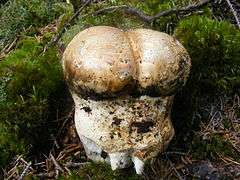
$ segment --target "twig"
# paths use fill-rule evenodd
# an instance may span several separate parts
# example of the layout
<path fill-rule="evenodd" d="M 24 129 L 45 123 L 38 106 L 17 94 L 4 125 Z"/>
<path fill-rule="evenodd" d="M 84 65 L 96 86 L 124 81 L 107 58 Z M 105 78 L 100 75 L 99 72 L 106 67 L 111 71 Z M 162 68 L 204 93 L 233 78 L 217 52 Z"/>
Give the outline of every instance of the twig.
<path fill-rule="evenodd" d="M 11 51 L 10 50 L 14 47 L 12 46 L 15 46 L 18 39 L 18 37 L 16 37 L 13 41 L 8 47 L 5 52 L 7 53 Z"/>
<path fill-rule="evenodd" d="M 17 166 L 19 164 L 17 164 L 8 172 L 6 173 L 11 175 L 8 175 L 7 179 L 11 179 L 12 177 L 16 172 Z"/>
<path fill-rule="evenodd" d="M 20 177 L 19 176 L 19 180 L 22 180 L 26 174 L 32 163 L 30 162 L 29 162 L 23 171 Z"/>
<path fill-rule="evenodd" d="M 186 12 L 190 12 L 200 8 L 204 6 L 210 2 L 212 0 L 202 0 L 201 2 L 193 4 L 183 7 L 179 8 L 175 8 L 163 11 L 160 12 L 155 15 L 151 16 L 146 14 L 138 9 L 134 8 L 135 7 L 130 7 L 126 5 L 116 6 L 112 6 L 101 9 L 98 10 L 91 14 L 87 14 L 85 17 L 89 15 L 95 16 L 102 13 L 112 11 L 119 10 L 117 9 L 123 10 L 124 13 L 132 15 L 137 17 L 141 20 L 147 23 L 151 23 L 157 19 L 163 16 L 167 16 L 175 13 Z M 76 19 L 82 11 L 91 1 L 92 0 L 87 0 L 83 5 L 68 21 L 63 27 L 57 35 L 52 39 L 48 45 L 48 47 L 52 45 L 57 43 L 65 31 L 66 29 L 74 19 Z"/>
<path fill-rule="evenodd" d="M 203 0 L 198 3 L 193 4 L 183 7 L 179 8 L 175 8 L 161 12 L 160 12 L 153 16 L 152 21 L 162 16 L 166 16 L 174 13 L 185 12 L 190 12 L 200 8 L 204 6 L 210 2 L 212 0 Z"/>
<path fill-rule="evenodd" d="M 69 147 L 65 150 L 64 148 L 65 153 L 69 154 L 70 153 L 74 151 L 79 150 L 82 146 L 78 144 L 76 145 L 72 144 L 74 145 L 70 146 L 70 149 Z"/>
<path fill-rule="evenodd" d="M 78 163 L 72 162 L 68 162 L 64 165 L 68 168 L 74 168 L 82 166 L 89 164 L 89 162 Z"/>
<path fill-rule="evenodd" d="M 81 146 L 79 145 L 75 146 L 74 147 L 69 149 L 65 149 L 59 153 L 58 157 L 56 158 L 58 161 L 62 159 L 68 154 L 72 152 L 81 148 Z"/>
<path fill-rule="evenodd" d="M 22 158 L 20 158 L 20 162 L 21 160 L 24 164 L 28 165 L 29 163 Z"/>
<path fill-rule="evenodd" d="M 184 156 L 187 154 L 183 152 L 173 151 L 169 151 L 171 152 L 164 152 L 163 154 L 169 155 L 174 154 Z"/>
<path fill-rule="evenodd" d="M 1 50 L 0 55 L 0 60 L 4 58 L 13 48 L 16 44 L 19 37 L 16 37 L 11 43 L 7 45 Z"/>
<path fill-rule="evenodd" d="M 179 180 L 183 180 L 183 179 L 177 170 L 174 166 L 172 162 L 168 157 L 166 154 L 166 159 L 169 161 L 170 165 L 176 174 Z"/>
<path fill-rule="evenodd" d="M 231 158 L 229 157 L 225 157 L 221 155 L 218 154 L 218 155 L 220 158 L 222 160 L 226 163 L 230 162 L 231 163 L 235 164 L 239 166 L 240 164 L 239 162 L 235 161 Z"/>
<path fill-rule="evenodd" d="M 11 179 L 12 177 L 16 172 L 17 167 L 20 162 L 20 160 L 22 157 L 22 155 L 20 155 L 20 157 L 19 155 L 13 164 L 14 164 L 14 167 L 12 168 L 7 172 L 6 171 L 7 179 Z"/>
<path fill-rule="evenodd" d="M 54 145 L 58 144 L 57 143 L 57 140 L 61 133 L 62 133 L 63 129 L 72 116 L 74 112 L 74 106 L 70 112 L 69 112 L 67 116 L 65 116 L 58 120 L 58 121 L 64 118 L 65 118 L 65 119 L 62 125 L 57 133 L 56 137 L 55 135 L 54 143 L 52 149 L 53 150 L 54 149 Z"/>
<path fill-rule="evenodd" d="M 134 8 L 135 7 L 130 7 L 126 5 L 116 6 L 112 6 L 101 9 L 93 13 L 92 15 L 97 15 L 102 13 L 119 9 L 122 9 L 125 13 L 136 16 L 137 17 L 143 21 L 147 23 L 151 23 L 157 19 L 161 17 L 170 15 L 175 13 L 176 14 L 182 12 L 190 12 L 200 8 L 204 6 L 210 2 L 212 0 L 203 0 L 198 3 L 192 4 L 184 7 L 178 8 L 173 8 L 168 10 L 162 11 L 152 16 L 146 14 L 138 9 Z"/>
<path fill-rule="evenodd" d="M 226 0 L 228 5 L 229 6 L 232 13 L 236 21 L 238 27 L 240 30 L 240 20 L 238 19 L 238 15 L 236 11 L 234 9 L 230 1 L 231 0 Z"/>
<path fill-rule="evenodd" d="M 53 178 L 54 176 L 54 172 L 49 172 L 51 173 L 42 173 L 36 174 L 37 177 L 44 178 Z"/>
<path fill-rule="evenodd" d="M 91 0 L 87 0 L 89 1 L 86 1 L 70 19 L 65 24 L 57 35 L 53 37 L 53 38 L 48 45 L 48 47 L 52 45 L 57 43 L 65 31 L 66 29 L 74 19 L 76 19 L 83 10 L 89 3 L 90 5 Z"/>
<path fill-rule="evenodd" d="M 90 15 L 95 16 L 101 14 L 105 12 L 115 11 L 119 9 L 129 8 L 128 7 L 127 5 L 121 5 L 119 6 L 111 6 L 104 8 L 98 10 L 90 14 Z M 87 17 L 89 15 L 88 13 Z"/>
<path fill-rule="evenodd" d="M 151 158 L 150 165 L 151 169 L 155 175 L 156 174 L 157 174 L 156 170 L 154 168 L 154 163 L 156 159 L 154 157 L 152 160 Z"/>
<path fill-rule="evenodd" d="M 58 163 L 52 154 L 50 152 L 50 157 L 57 170 L 60 170 L 61 172 L 65 172 L 64 171 Z"/>
<path fill-rule="evenodd" d="M 92 179 L 89 174 L 85 175 L 88 177 L 88 180 L 92 180 Z"/>

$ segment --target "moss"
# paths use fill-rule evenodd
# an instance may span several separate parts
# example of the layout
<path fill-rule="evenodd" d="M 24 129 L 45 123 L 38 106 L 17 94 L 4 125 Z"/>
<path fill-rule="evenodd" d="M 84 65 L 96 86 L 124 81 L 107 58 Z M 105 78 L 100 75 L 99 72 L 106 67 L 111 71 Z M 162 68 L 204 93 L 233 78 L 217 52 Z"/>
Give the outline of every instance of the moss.
<path fill-rule="evenodd" d="M 65 24 L 71 17 L 74 13 L 74 9 L 72 4 L 68 4 L 61 2 L 63 3 L 58 3 L 54 4 L 54 8 L 56 12 L 62 12 L 62 13 L 58 19 L 57 28 L 58 30 L 62 28 L 63 28 L 63 27 Z"/>
<path fill-rule="evenodd" d="M 20 139 L 16 136 L 17 135 L 11 132 L 11 131 L 4 123 L 0 122 L 0 160 L 0 164 L 1 166 L 7 163 L 9 159 L 9 157 L 11 157 L 16 154 L 21 154 L 26 153 L 28 149 L 26 145 L 23 140 L 24 139 Z"/>
<path fill-rule="evenodd" d="M 94 4 L 90 7 L 87 7 L 83 13 L 82 17 L 80 16 L 78 20 L 75 23 L 69 30 L 65 32 L 62 38 L 64 44 L 68 44 L 75 35 L 82 30 L 88 27 L 101 25 L 102 26 L 110 26 L 117 27 L 123 29 L 129 29 L 133 28 L 142 27 L 144 26 L 143 22 L 135 18 L 131 18 L 126 15 L 122 14 L 121 12 L 117 11 L 106 13 L 96 16 L 92 16 L 91 14 L 97 10 L 106 7 L 110 5 L 109 3 L 96 3 L 98 4 Z"/>
<path fill-rule="evenodd" d="M 172 117 L 176 132 L 176 140 L 172 143 L 185 149 L 191 146 L 192 138 L 196 136 L 194 131 L 200 131 L 199 124 L 207 119 L 206 113 L 203 109 L 213 101 L 214 97 L 219 96 L 223 94 L 227 96 L 232 94 L 239 93 L 240 86 L 239 82 L 240 78 L 239 62 L 240 50 L 240 31 L 229 23 L 223 21 L 221 22 L 214 20 L 204 16 L 193 16 L 181 21 L 180 22 L 175 30 L 175 36 L 184 46 L 188 51 L 192 60 L 192 67 L 189 79 L 186 85 L 175 97 L 172 112 Z M 204 144 L 199 138 L 199 143 L 194 148 L 199 148 L 199 151 L 197 149 L 193 150 L 199 152 L 205 153 L 206 148 L 201 150 L 202 145 L 200 142 Z M 214 140 L 207 142 L 208 146 L 213 147 L 216 141 Z M 207 154 L 211 151 L 210 149 Z M 222 142 L 220 138 L 220 143 Z"/>
<path fill-rule="evenodd" d="M 10 0 L 0 8 L 0 14 L 1 12 L 0 21 L 1 26 L 0 29 L 0 49 L 4 47 L 8 43 L 12 41 L 19 33 L 24 33 L 24 30 L 30 27 L 31 25 L 32 29 L 43 26 L 52 21 L 57 17 L 58 17 L 66 12 L 63 5 L 59 5 L 58 0 L 50 0 L 52 1 L 46 0 Z M 66 4 L 65 7 L 69 7 Z"/>
<path fill-rule="evenodd" d="M 80 31 L 90 26 L 104 25 L 116 27 L 126 30 L 128 29 L 145 27 L 146 28 L 151 28 L 151 24 L 146 24 L 140 20 L 136 17 L 127 15 L 120 10 L 116 10 L 97 15 L 98 16 L 92 16 L 92 12 L 93 13 L 98 10 L 106 7 L 113 6 L 128 5 L 136 8 L 141 10 L 147 14 L 152 15 L 162 10 L 168 9 L 176 5 L 168 1 L 160 2 L 156 0 L 148 1 L 144 1 L 132 0 L 128 1 L 124 0 L 118 1 L 105 1 L 101 3 L 92 4 L 90 7 L 87 7 L 79 18 L 75 23 L 64 35 L 62 39 L 65 44 L 68 44 L 73 37 Z M 167 23 L 172 18 L 164 18 L 164 24 L 162 19 L 158 21 L 159 22 L 154 24 L 154 28 L 159 30 L 160 29 L 165 31 L 165 27 Z M 161 23 L 162 28 L 163 29 L 159 28 Z"/>
<path fill-rule="evenodd" d="M 218 153 L 228 156 L 237 157 L 230 143 L 221 136 L 213 135 L 206 140 L 194 135 L 193 130 L 198 130 L 201 119 L 196 117 L 196 113 L 200 113 L 201 100 L 207 96 L 214 96 L 221 93 L 230 94 L 239 92 L 240 76 L 239 66 L 240 44 L 240 31 L 227 22 L 219 22 L 209 18 L 209 8 L 203 8 L 205 16 L 192 16 L 178 22 L 181 18 L 175 15 L 160 18 L 148 26 L 135 17 L 127 15 L 118 10 L 95 16 L 90 15 L 97 10 L 112 5 L 119 5 L 126 4 L 137 8 L 150 15 L 170 8 L 184 6 L 192 2 L 192 0 L 170 1 L 165 0 L 161 1 L 155 0 L 146 1 L 132 0 L 110 0 L 99 3 L 94 3 L 90 6 L 85 8 L 82 14 L 64 35 L 63 40 L 66 45 L 82 29 L 96 25 L 107 25 L 126 29 L 144 27 L 149 27 L 175 35 L 187 49 L 190 54 L 193 63 L 191 75 L 185 88 L 177 94 L 173 108 L 173 118 L 177 135 L 174 143 L 181 146 L 185 145 L 189 147 L 195 158 L 201 159 L 205 158 L 216 159 Z M 44 45 L 52 38 L 52 33 L 48 33 L 40 40 L 27 37 L 19 41 L 15 50 L 6 57 L 0 64 L 0 166 L 5 165 L 11 157 L 17 154 L 27 153 L 31 151 L 46 152 L 50 140 L 48 134 L 54 134 L 56 130 L 55 117 L 62 97 L 65 91 L 57 49 L 53 47 L 43 53 Z M 45 25 L 60 16 L 57 26 L 60 29 L 73 13 L 73 7 L 57 1 L 23 0 L 11 0 L 0 8 L 0 21 L 1 25 L 0 32 L 0 49 L 28 26 L 32 26 L 28 34 L 35 35 L 37 27 Z M 90 163 L 68 177 L 70 179 L 85 179 L 90 176 L 94 179 L 139 179 L 139 177 L 123 174 L 119 171 L 112 172 L 108 165 L 99 163 Z M 76 10 L 81 2 L 72 1 Z M 229 127 L 228 120 L 224 124 L 225 128 Z"/>
<path fill-rule="evenodd" d="M 237 152 L 235 152 L 234 148 L 233 148 L 231 143 L 225 139 L 220 135 L 216 134 L 212 134 L 209 138 L 205 139 L 202 139 L 201 136 L 196 136 L 193 138 L 192 145 L 190 149 L 194 158 L 197 159 L 209 159 L 215 161 L 219 159 L 219 156 L 226 156 L 234 158 L 236 160 L 240 160 L 239 156 Z"/>
<path fill-rule="evenodd" d="M 188 51 L 192 60 L 192 67 L 190 77 L 184 89 L 177 96 L 178 101 L 185 110 L 190 109 L 190 113 L 184 117 L 188 119 L 193 117 L 189 116 L 198 104 L 199 98 L 203 96 L 212 96 L 223 93 L 228 94 L 236 93 L 239 88 L 240 72 L 239 68 L 240 44 L 240 31 L 230 24 L 226 22 L 219 22 L 206 17 L 194 16 L 181 21 L 175 30 L 175 36 L 184 46 Z M 179 107 L 180 111 L 183 108 Z"/>
<path fill-rule="evenodd" d="M 1 150 L 0 157 L 6 159 L 0 163 L 4 163 L 14 155 L 21 152 L 28 152 L 28 150 L 41 152 L 48 149 L 46 147 L 50 140 L 49 135 L 55 131 L 57 125 L 52 122 L 54 120 L 58 106 L 56 102 L 64 96 L 60 93 L 64 93 L 65 87 L 63 80 L 62 70 L 56 48 L 54 46 L 43 53 L 44 46 L 45 45 L 33 38 L 26 38 L 18 43 L 17 49 L 8 55 L 4 60 L 0 62 L 0 85 L 2 93 L 2 97 L 0 103 L 0 121 L 4 126 L 0 126 L 0 131 L 4 131 L 7 135 L 5 140 L 3 135 L 2 137 L 2 143 L 0 143 L 0 148 Z M 15 146 L 20 148 L 15 149 L 7 145 L 15 142 Z"/>
<path fill-rule="evenodd" d="M 63 36 L 63 43 L 68 44 L 73 37 L 80 31 L 90 26 L 103 25 L 111 26 L 120 28 L 125 30 L 128 29 L 146 27 L 144 28 L 149 28 L 165 32 L 172 34 L 175 27 L 177 23 L 181 18 L 174 14 L 170 16 L 164 17 L 158 19 L 154 22 L 150 24 L 145 23 L 134 16 L 128 15 L 122 12 L 121 8 L 111 11 L 102 13 L 95 16 L 91 15 L 98 10 L 111 6 L 116 6 L 127 5 L 138 9 L 148 15 L 154 15 L 162 11 L 174 8 L 185 6 L 196 1 L 194 0 L 168 1 L 166 0 L 161 1 L 155 0 L 146 1 L 132 0 L 107 0 L 109 1 L 104 1 L 100 3 L 91 4 L 91 6 L 85 8 L 78 20 L 75 23 Z M 204 14 L 209 14 L 209 8 L 204 8 Z M 73 1 L 74 6 L 76 1 Z"/>
<path fill-rule="evenodd" d="M 195 16 L 180 22 L 178 26 L 175 31 L 175 35 L 183 44 L 186 47 L 192 58 L 192 73 L 189 82 L 189 84 L 196 86 L 199 91 L 209 93 L 211 92 L 216 93 L 223 92 L 228 94 L 236 91 L 240 85 L 239 83 L 240 79 L 240 72 L 239 67 L 240 63 L 239 59 L 240 53 L 240 31 L 232 25 L 226 22 L 220 22 L 204 17 Z"/>
<path fill-rule="evenodd" d="M 112 171 L 110 166 L 104 163 L 94 163 L 92 162 L 86 165 L 85 165 L 77 171 L 73 172 L 72 175 L 71 175 L 67 177 L 66 176 L 58 178 L 61 180 L 66 179 L 72 180 L 79 179 L 80 179 L 84 180 L 85 179 L 102 180 L 113 180 L 111 179 L 122 180 L 126 179 L 129 180 L 138 180 L 142 179 L 141 176 L 136 175 L 135 172 L 125 172 L 125 173 L 122 171 Z"/>
<path fill-rule="evenodd" d="M 174 1 L 164 0 L 161 1 L 157 0 L 151 0 L 147 1 L 131 0 L 129 1 L 125 0 L 121 0 L 119 1 L 113 1 L 112 4 L 115 5 L 119 5 L 126 4 L 130 6 L 134 7 L 142 11 L 146 14 L 151 16 L 163 11 L 175 8 L 179 8 L 182 7 L 198 2 L 197 0 L 172 0 Z M 173 34 L 173 32 L 177 24 L 183 16 L 179 13 L 177 14 L 173 14 L 168 16 L 160 17 L 150 24 L 151 25 L 151 29 L 154 29 L 160 31 L 165 32 L 169 34 Z M 207 6 L 206 8 L 203 8 L 203 12 L 202 13 L 206 15 L 210 15 L 210 10 Z M 191 13 L 195 15 L 195 12 Z"/>

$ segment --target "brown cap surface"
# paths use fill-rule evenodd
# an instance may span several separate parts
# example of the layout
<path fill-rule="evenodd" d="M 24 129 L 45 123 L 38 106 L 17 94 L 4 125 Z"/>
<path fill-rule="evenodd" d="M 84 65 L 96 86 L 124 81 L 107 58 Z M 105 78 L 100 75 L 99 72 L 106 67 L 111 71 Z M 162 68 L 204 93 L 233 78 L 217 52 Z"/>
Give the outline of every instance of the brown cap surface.
<path fill-rule="evenodd" d="M 63 64 L 65 75 L 66 80 L 73 86 L 75 90 L 92 91 L 99 94 L 105 93 L 109 94 L 117 92 L 121 90 L 126 86 L 132 78 L 132 74 L 134 74 L 134 70 L 135 66 L 133 57 L 128 39 L 124 32 L 119 29 L 111 27 L 103 26 L 95 26 L 97 27 L 92 27 L 85 30 L 76 35 L 67 47 L 64 53 L 63 58 Z"/>
<path fill-rule="evenodd" d="M 172 94 L 176 89 L 180 87 L 186 82 L 188 75 L 190 71 L 190 58 L 187 52 L 183 46 L 175 39 L 168 34 L 148 29 L 138 29 L 134 30 L 127 31 L 131 43 L 135 59 L 136 65 L 138 68 L 138 73 L 137 77 L 138 83 L 138 88 L 141 90 L 154 90 L 154 92 L 158 92 L 161 94 Z"/>
<path fill-rule="evenodd" d="M 153 89 L 157 93 L 165 95 L 174 93 L 176 89 L 180 87 L 185 83 L 190 70 L 190 59 L 188 54 L 182 45 L 174 38 L 164 33 L 147 29 L 138 29 L 125 32 L 116 28 L 105 26 L 95 26 L 85 30 L 76 35 L 67 47 L 63 56 L 63 64 L 65 76 L 67 81 L 77 94 L 86 93 L 90 94 L 91 93 L 111 95 L 122 91 L 126 91 L 127 87 L 137 87 L 142 92 L 148 91 Z"/>

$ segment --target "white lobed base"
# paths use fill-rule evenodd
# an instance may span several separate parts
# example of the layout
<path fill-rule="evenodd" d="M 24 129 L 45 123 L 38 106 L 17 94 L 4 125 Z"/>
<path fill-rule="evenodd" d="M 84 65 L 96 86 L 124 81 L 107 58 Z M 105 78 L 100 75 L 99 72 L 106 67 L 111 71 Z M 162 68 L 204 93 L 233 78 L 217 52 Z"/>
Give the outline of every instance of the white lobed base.
<path fill-rule="evenodd" d="M 116 99 L 104 100 L 83 99 L 72 93 L 75 104 L 75 123 L 76 129 L 85 149 L 88 158 L 94 161 L 99 161 L 109 163 L 113 170 L 126 168 L 134 164 L 135 169 L 137 174 L 143 174 L 144 165 L 147 160 L 152 158 L 162 151 L 172 138 L 174 131 L 170 119 L 168 110 L 173 99 L 172 97 L 158 97 L 142 96 L 135 98 L 128 96 L 120 97 Z"/>
<path fill-rule="evenodd" d="M 110 153 L 108 154 L 105 152 L 99 147 L 91 140 L 87 138 L 82 135 L 79 135 L 80 139 L 81 140 L 87 155 L 90 160 L 96 161 L 105 162 L 111 165 L 112 170 L 121 169 L 131 166 L 133 162 L 136 173 L 140 175 L 143 173 L 144 167 L 144 162 L 138 158 L 133 156 L 131 158 L 129 152 L 122 152 Z"/>

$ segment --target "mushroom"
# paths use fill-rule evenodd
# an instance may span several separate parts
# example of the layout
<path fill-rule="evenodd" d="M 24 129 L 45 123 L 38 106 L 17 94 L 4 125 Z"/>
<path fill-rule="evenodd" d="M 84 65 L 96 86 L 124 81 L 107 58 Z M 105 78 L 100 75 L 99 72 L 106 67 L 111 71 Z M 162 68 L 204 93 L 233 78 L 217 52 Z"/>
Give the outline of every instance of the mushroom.
<path fill-rule="evenodd" d="M 65 50 L 63 57 L 63 65 L 64 75 L 75 103 L 75 123 L 78 134 L 82 142 L 88 157 L 95 161 L 103 161 L 109 163 L 113 170 L 127 167 L 134 163 L 135 169 L 137 174 L 142 174 L 145 162 L 165 150 L 174 134 L 174 130 L 171 121 L 171 106 L 174 95 L 185 83 L 189 74 L 191 65 L 190 58 L 184 47 L 174 38 L 164 33 L 148 29 L 139 29 L 124 31 L 117 28 L 105 26 L 95 26 L 82 31 L 74 37 Z"/>

